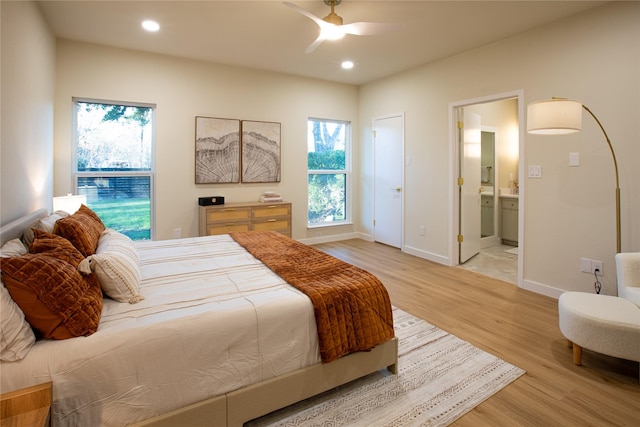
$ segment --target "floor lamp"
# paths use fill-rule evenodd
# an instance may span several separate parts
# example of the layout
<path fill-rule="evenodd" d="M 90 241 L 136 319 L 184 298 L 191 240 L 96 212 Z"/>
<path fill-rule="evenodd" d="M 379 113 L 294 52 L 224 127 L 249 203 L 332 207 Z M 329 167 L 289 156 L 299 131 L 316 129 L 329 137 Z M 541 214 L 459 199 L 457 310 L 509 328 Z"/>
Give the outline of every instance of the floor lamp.
<path fill-rule="evenodd" d="M 602 131 L 604 135 L 612 156 L 615 170 L 616 191 L 616 222 L 617 244 L 617 253 L 621 252 L 620 198 L 618 168 L 615 153 L 609 138 L 604 128 L 601 123 L 591 110 L 578 101 L 561 98 L 551 98 L 553 99 L 529 103 L 527 111 L 527 129 L 528 133 L 537 134 L 566 134 L 579 132 L 582 127 L 582 110 L 587 111 L 594 119 Z"/>

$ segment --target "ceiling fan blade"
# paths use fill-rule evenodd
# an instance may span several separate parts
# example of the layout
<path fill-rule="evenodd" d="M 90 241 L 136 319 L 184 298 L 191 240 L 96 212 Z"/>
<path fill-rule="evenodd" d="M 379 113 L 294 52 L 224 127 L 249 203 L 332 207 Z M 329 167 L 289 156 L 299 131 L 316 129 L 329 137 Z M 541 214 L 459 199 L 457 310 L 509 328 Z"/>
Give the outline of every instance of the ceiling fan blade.
<path fill-rule="evenodd" d="M 312 53 L 324 40 L 336 40 L 343 37 L 345 34 L 358 35 L 372 35 L 401 30 L 404 24 L 388 23 L 359 22 L 348 24 L 342 24 L 342 18 L 336 15 L 333 10 L 333 2 L 332 5 L 331 14 L 324 18 L 320 18 L 291 2 L 284 1 L 283 4 L 301 14 L 314 21 L 320 28 L 320 34 L 312 44 L 306 49 L 305 53 Z M 328 19 L 335 16 L 336 20 Z"/>
<path fill-rule="evenodd" d="M 321 27 L 327 23 L 320 18 L 314 15 L 310 12 L 290 2 L 289 2 L 284 1 L 283 4 L 293 9 L 303 15 L 314 21 L 318 25 Z"/>
<path fill-rule="evenodd" d="M 321 34 L 312 44 L 308 46 L 308 47 L 305 51 L 306 54 L 313 52 L 320 44 L 326 40 Z"/>
<path fill-rule="evenodd" d="M 343 32 L 347 34 L 358 35 L 373 35 L 396 31 L 401 30 L 404 26 L 403 24 L 391 23 L 383 23 L 361 22 L 354 22 L 356 23 L 346 24 L 341 26 Z"/>

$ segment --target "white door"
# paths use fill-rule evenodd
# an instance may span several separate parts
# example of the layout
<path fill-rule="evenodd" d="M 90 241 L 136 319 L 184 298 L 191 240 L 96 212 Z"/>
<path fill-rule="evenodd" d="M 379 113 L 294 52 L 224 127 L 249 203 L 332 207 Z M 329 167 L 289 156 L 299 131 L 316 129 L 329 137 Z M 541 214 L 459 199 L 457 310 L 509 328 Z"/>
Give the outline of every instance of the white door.
<path fill-rule="evenodd" d="M 374 240 L 398 248 L 402 247 L 403 214 L 403 116 L 394 116 L 386 118 L 374 119 L 373 127 L 374 133 Z"/>
<path fill-rule="evenodd" d="M 459 133 L 460 147 L 460 179 L 459 184 L 460 204 L 459 251 L 459 263 L 464 263 L 479 252 L 481 248 L 481 118 L 478 114 L 463 110 L 462 128 Z"/>

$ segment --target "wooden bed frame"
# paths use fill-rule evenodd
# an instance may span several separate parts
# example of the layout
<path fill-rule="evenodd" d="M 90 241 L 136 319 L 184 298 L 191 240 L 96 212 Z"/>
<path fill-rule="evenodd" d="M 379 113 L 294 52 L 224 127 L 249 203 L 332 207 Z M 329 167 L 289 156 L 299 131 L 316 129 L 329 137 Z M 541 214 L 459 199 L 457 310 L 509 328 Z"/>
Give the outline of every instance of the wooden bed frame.
<path fill-rule="evenodd" d="M 133 425 L 136 426 L 199 426 L 206 425 L 240 427 L 246 422 L 298 402 L 382 369 L 387 369 L 393 374 L 397 374 L 398 346 L 397 338 L 393 338 L 369 351 L 353 353 L 327 364 L 319 363 L 264 381 L 172 411 Z M 48 215 L 47 209 L 41 209 L 0 227 L 0 244 L 21 236 L 26 228 L 36 220 Z M 55 382 L 53 384 L 54 405 L 55 407 Z"/>

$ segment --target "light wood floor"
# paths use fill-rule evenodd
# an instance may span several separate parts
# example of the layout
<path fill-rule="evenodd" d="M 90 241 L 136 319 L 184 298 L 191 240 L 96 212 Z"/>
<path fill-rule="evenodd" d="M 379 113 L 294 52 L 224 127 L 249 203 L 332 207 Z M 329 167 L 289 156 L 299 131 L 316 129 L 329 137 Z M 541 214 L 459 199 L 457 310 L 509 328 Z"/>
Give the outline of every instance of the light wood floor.
<path fill-rule="evenodd" d="M 458 420 L 453 426 L 640 426 L 640 393 L 638 363 L 609 357 L 585 350 L 583 354 L 583 366 L 573 365 L 571 352 L 558 327 L 557 300 L 518 288 L 514 285 L 459 268 L 445 266 L 402 253 L 397 249 L 379 244 L 356 239 L 341 242 L 327 243 L 313 246 L 336 257 L 372 272 L 384 283 L 389 292 L 392 304 L 445 330 L 527 371 L 523 376 Z"/>

